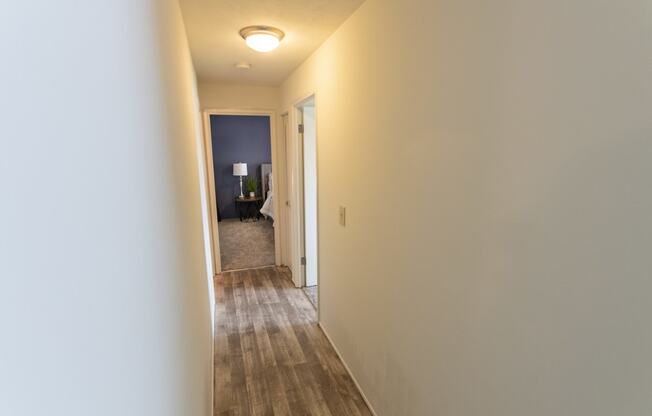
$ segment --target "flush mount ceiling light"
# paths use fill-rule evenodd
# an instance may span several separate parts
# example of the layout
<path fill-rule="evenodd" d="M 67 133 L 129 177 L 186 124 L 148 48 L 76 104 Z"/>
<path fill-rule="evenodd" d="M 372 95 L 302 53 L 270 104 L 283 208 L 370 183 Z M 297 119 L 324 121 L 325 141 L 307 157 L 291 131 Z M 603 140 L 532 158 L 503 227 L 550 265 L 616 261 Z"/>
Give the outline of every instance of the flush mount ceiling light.
<path fill-rule="evenodd" d="M 245 40 L 247 45 L 252 49 L 259 52 L 268 52 L 277 48 L 284 36 L 284 33 L 280 30 L 276 28 L 267 26 L 249 26 L 240 30 L 240 34 Z"/>

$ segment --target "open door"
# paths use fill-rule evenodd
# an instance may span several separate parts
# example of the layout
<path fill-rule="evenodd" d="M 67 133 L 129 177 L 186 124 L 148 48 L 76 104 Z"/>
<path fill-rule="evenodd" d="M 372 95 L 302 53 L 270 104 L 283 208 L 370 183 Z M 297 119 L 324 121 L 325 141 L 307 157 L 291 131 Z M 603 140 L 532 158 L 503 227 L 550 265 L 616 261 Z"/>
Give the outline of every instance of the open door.
<path fill-rule="evenodd" d="M 298 240 L 298 249 L 300 277 L 300 286 L 304 288 L 306 294 L 316 308 L 318 307 L 318 233 L 317 210 L 317 146 L 315 105 L 314 96 L 296 105 L 297 138 L 296 142 L 297 160 L 297 197 L 298 209 L 296 210 L 298 231 L 296 235 Z"/>
<path fill-rule="evenodd" d="M 314 104 L 303 107 L 303 166 L 304 216 L 304 245 L 303 249 L 304 265 L 304 285 L 308 287 L 318 286 L 317 263 L 317 166 L 316 141 L 315 109 Z"/>

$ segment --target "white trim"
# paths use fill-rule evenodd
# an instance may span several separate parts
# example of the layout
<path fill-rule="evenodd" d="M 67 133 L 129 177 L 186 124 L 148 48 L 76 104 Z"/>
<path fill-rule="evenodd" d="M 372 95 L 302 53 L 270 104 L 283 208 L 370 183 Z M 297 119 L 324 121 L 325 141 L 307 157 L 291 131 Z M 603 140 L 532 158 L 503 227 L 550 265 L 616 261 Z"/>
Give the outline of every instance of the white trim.
<path fill-rule="evenodd" d="M 219 230 L 217 218 L 217 208 L 213 162 L 212 137 L 210 122 L 210 116 L 219 115 L 269 116 L 270 125 L 270 137 L 272 164 L 273 171 L 278 170 L 284 165 L 278 162 L 278 156 L 276 126 L 276 111 L 272 110 L 225 109 L 204 109 L 202 112 L 203 116 L 206 164 L 209 187 L 209 201 L 211 220 L 211 233 L 213 245 L 213 251 L 214 273 L 218 274 L 222 272 L 219 240 Z M 275 266 L 281 266 L 281 228 L 284 222 L 275 219 L 274 235 L 275 251 Z M 275 187 L 274 210 L 278 217 L 279 209 L 278 187 Z"/>
<path fill-rule="evenodd" d="M 370 403 L 356 378 L 345 361 L 339 351 L 323 326 L 319 321 L 318 325 L 335 352 L 342 363 L 345 369 L 353 381 L 363 399 L 373 416 L 377 416 L 377 414 Z"/>
<path fill-rule="evenodd" d="M 282 234 L 282 247 L 281 251 L 282 255 L 281 263 L 287 266 L 291 266 L 292 259 L 291 242 L 291 225 L 290 186 L 291 182 L 289 176 L 288 164 L 289 160 L 288 151 L 288 143 L 290 140 L 289 134 L 290 130 L 289 112 L 285 111 L 280 116 L 280 128 L 282 128 L 282 135 L 278 142 L 283 150 L 282 155 L 278 156 L 282 159 L 282 168 L 283 174 L 278 176 L 280 189 L 284 192 L 279 193 L 279 205 L 283 210 L 281 218 L 283 223 Z"/>
<path fill-rule="evenodd" d="M 217 207 L 215 191 L 214 169 L 212 151 L 212 138 L 210 122 L 210 113 L 203 111 L 202 115 L 204 134 L 205 162 L 207 178 L 208 178 L 208 193 L 211 237 L 213 253 L 213 263 L 214 275 L 221 273 L 221 261 L 218 226 L 217 219 Z"/>
<path fill-rule="evenodd" d="M 294 282 L 298 281 L 300 287 L 305 287 L 306 279 L 306 267 L 301 263 L 301 258 L 306 256 L 305 249 L 305 213 L 304 190 L 304 162 L 303 133 L 299 133 L 298 126 L 304 122 L 303 115 L 303 110 L 298 103 L 293 109 L 295 122 L 293 129 L 293 147 L 296 152 L 294 161 L 296 169 L 294 181 L 296 184 L 296 193 L 294 196 L 294 200 L 296 208 L 295 215 L 295 219 L 297 223 L 296 231 L 297 245 L 297 257 L 295 260 L 297 268 L 300 272 Z"/>

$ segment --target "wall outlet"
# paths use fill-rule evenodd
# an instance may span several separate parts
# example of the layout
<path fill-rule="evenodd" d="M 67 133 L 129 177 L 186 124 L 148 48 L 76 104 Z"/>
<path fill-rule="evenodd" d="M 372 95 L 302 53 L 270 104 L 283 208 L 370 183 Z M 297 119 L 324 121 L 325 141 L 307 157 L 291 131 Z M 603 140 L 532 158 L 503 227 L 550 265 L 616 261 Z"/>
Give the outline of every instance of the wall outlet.
<path fill-rule="evenodd" d="M 339 223 L 341 226 L 345 226 L 346 224 L 346 208 L 342 206 L 340 206 L 339 209 Z"/>

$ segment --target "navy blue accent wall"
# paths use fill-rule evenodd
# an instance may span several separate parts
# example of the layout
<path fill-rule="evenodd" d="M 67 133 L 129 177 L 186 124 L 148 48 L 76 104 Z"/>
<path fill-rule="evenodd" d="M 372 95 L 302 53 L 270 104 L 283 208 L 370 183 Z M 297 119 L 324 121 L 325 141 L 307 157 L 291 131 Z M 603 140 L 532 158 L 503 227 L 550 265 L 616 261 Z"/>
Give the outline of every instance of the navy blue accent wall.
<path fill-rule="evenodd" d="M 239 177 L 233 176 L 233 163 L 240 162 L 247 163 L 249 176 L 255 176 L 259 182 L 257 193 L 260 197 L 260 165 L 264 163 L 271 163 L 270 124 L 269 116 L 212 115 L 210 118 L 211 126 L 213 158 L 217 205 L 222 219 L 238 217 L 234 200 L 240 193 L 239 182 Z M 243 183 L 244 194 L 248 193 Z"/>

